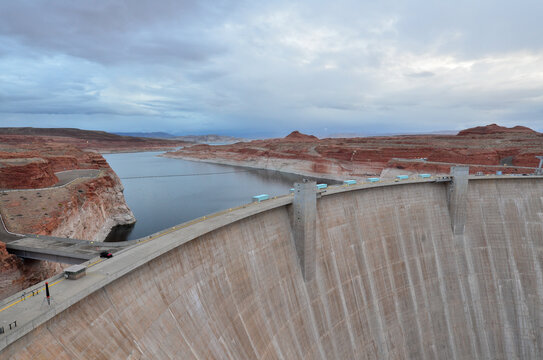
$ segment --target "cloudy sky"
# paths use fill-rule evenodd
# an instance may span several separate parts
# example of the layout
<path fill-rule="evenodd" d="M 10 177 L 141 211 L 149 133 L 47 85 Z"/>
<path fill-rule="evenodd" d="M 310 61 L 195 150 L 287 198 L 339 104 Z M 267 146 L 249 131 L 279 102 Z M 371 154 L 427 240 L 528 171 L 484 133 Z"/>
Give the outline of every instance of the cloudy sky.
<path fill-rule="evenodd" d="M 434 1 L 411 0 L 405 1 L 252 1 L 112 0 L 84 1 L 62 0 L 0 1 L 0 126 L 74 127 L 112 131 L 166 131 L 179 134 L 218 133 L 245 136 L 283 136 L 295 129 L 321 136 L 339 133 L 369 134 L 452 130 L 492 123 L 508 126 L 522 124 L 543 132 L 543 1 L 525 1 L 480 0 Z"/>

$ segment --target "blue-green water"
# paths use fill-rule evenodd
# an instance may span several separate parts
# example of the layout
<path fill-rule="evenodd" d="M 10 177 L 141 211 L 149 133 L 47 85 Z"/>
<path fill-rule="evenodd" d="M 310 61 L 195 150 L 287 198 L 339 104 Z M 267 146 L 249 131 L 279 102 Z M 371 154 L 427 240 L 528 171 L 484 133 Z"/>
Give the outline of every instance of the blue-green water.
<path fill-rule="evenodd" d="M 300 176 L 272 171 L 259 170 L 158 157 L 159 152 L 107 154 L 103 156 L 121 179 L 125 189 L 124 193 L 126 201 L 137 219 L 135 226 L 131 228 L 121 227 L 112 232 L 106 241 L 120 241 L 140 238 L 172 226 L 215 212 L 251 202 L 252 196 L 264 193 L 273 196 L 287 194 L 295 181 L 301 180 Z"/>

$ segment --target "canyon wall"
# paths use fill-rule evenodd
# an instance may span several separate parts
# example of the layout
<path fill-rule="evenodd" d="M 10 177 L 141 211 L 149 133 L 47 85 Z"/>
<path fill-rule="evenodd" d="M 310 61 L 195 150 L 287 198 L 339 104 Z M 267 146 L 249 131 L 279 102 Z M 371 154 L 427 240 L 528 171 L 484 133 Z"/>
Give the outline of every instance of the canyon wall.
<path fill-rule="evenodd" d="M 52 186 L 58 182 L 58 178 L 55 176 L 53 168 L 48 160 L 37 157 L 9 158 L 14 154 L 0 154 L 0 189 L 21 189 L 45 187 Z"/>
<path fill-rule="evenodd" d="M 9 346 L 1 355 L 18 359 L 43 358 L 80 358 L 123 359 L 130 358 L 239 359 L 540 359 L 543 355 L 543 220 L 543 181 L 539 179 L 484 179 L 469 182 L 466 227 L 463 235 L 452 235 L 447 198 L 447 185 L 443 183 L 402 184 L 351 191 L 322 197 L 317 201 L 316 274 L 313 280 L 304 282 L 293 242 L 289 205 L 276 208 L 227 225 L 173 249 L 99 289 Z"/>
<path fill-rule="evenodd" d="M 77 181 L 67 187 L 71 195 L 57 215 L 50 216 L 46 224 L 37 225 L 42 227 L 36 230 L 41 234 L 49 234 L 55 236 L 97 241 L 103 241 L 114 226 L 133 224 L 136 220 L 132 212 L 128 207 L 124 199 L 122 182 L 112 171 L 94 179 L 83 181 Z"/>
<path fill-rule="evenodd" d="M 70 238 L 99 241 L 103 241 L 114 226 L 132 224 L 135 220 L 134 216 L 125 203 L 122 184 L 116 175 L 111 171 L 104 170 L 94 179 L 81 178 L 63 187 L 34 190 L 3 192 L 1 197 L 2 205 L 0 211 L 8 229 L 14 233 L 27 234 L 49 235 Z M 8 296 L 58 273 L 67 265 L 45 261 L 21 260 L 5 252 L 5 246 L 2 242 L 4 252 L 0 247 L 0 265 L 3 270 L 0 274 L 0 299 Z"/>
<path fill-rule="evenodd" d="M 321 139 L 295 131 L 284 138 L 259 140 L 222 146 L 212 146 L 204 145 L 188 146 L 173 152 L 169 152 L 164 156 L 265 169 L 278 170 L 317 177 L 340 179 L 374 176 L 388 177 L 398 173 L 417 173 L 448 174 L 451 165 L 460 164 L 470 165 L 472 171 L 489 174 L 499 170 L 505 173 L 533 173 L 533 167 L 539 164 L 535 156 L 543 154 L 543 134 L 523 127 L 506 128 L 493 124 L 487 126 L 465 130 L 456 135 L 413 135 L 349 138 L 331 138 Z M 532 168 L 522 169 L 518 167 Z"/>
<path fill-rule="evenodd" d="M 97 151 L 139 151 L 175 148 L 186 143 L 182 141 L 128 137 L 101 132 L 72 129 L 12 128 L 0 128 L 0 213 L 9 231 L 17 233 L 47 235 L 99 241 L 103 241 L 113 226 L 133 223 L 135 219 L 124 200 L 122 184 L 107 162 Z M 64 265 L 54 263 L 16 259 L 5 251 L 0 232 L 0 299 L 60 272 Z M 72 170 L 97 170 L 93 174 L 71 182 L 58 173 Z"/>

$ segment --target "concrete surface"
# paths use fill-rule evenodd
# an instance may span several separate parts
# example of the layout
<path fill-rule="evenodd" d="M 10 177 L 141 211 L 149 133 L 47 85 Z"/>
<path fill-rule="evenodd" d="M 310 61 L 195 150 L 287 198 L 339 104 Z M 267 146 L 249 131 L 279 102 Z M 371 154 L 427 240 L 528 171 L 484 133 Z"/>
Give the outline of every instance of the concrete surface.
<path fill-rule="evenodd" d="M 312 280 L 315 274 L 316 264 L 315 254 L 316 236 L 316 182 L 312 181 L 297 183 L 294 184 L 294 192 L 292 222 L 292 229 L 295 248 L 297 253 L 303 276 L 306 281 Z"/>
<path fill-rule="evenodd" d="M 466 219 L 467 195 L 468 188 L 469 166 L 453 166 L 451 169 L 451 175 L 453 180 L 449 183 L 449 191 L 448 195 L 449 209 L 453 234 L 458 235 L 462 235 L 464 231 Z"/>
<path fill-rule="evenodd" d="M 313 280 L 304 281 L 296 253 L 290 220 L 292 197 L 271 200 L 215 216 L 163 234 L 158 238 L 119 252 L 116 257 L 90 265 L 86 276 L 76 281 L 57 279 L 51 290 L 54 301 L 51 307 L 44 305 L 42 293 L 13 305 L 13 298 L 0 309 L 0 323 L 16 320 L 20 326 L 3 336 L 1 358 L 122 359 L 130 358 L 233 359 L 538 359 L 543 357 L 543 179 L 534 177 L 487 177 L 470 179 L 467 191 L 466 220 L 464 234 L 453 234 L 447 196 L 447 184 L 427 181 L 330 188 L 317 201 L 316 240 L 316 271 Z"/>
<path fill-rule="evenodd" d="M 22 258 L 51 261 L 72 264 L 78 264 L 95 257 L 105 250 L 114 253 L 150 238 L 145 238 L 121 242 L 98 242 L 92 241 L 31 234 L 15 234 L 8 231 L 0 214 L 1 225 L 0 230 L 0 241 L 4 242 L 8 251 Z M 302 241 L 294 240 L 298 243 L 297 249 L 302 255 L 302 261 L 306 259 L 303 249 L 304 244 L 312 248 L 314 241 L 310 240 L 314 238 L 314 225 L 309 225 L 308 217 L 300 228 L 301 223 L 295 223 L 294 228 L 299 227 L 299 231 L 294 231 L 294 237 L 306 238 L 305 232 L 309 233 L 309 239 Z M 328 193 L 329 194 L 372 186 L 390 186 L 392 183 L 383 182 L 370 184 L 361 184 L 347 187 L 330 187 L 325 190 L 319 190 L 319 194 Z M 310 190 L 310 194 L 306 195 L 303 202 L 305 207 L 315 208 L 315 188 L 306 187 L 306 192 Z M 311 277 L 314 272 L 314 251 L 308 251 L 307 255 Z M 73 170 L 64 172 L 72 176 L 76 175 L 83 176 L 90 170 Z M 304 212 L 304 217 L 309 214 L 314 217 L 314 212 Z M 412 179 L 408 182 L 418 182 L 422 180 Z M 423 180 L 432 182 L 438 180 Z M 156 234 L 149 237 L 156 238 Z M 314 224 L 314 219 L 309 222 Z"/>

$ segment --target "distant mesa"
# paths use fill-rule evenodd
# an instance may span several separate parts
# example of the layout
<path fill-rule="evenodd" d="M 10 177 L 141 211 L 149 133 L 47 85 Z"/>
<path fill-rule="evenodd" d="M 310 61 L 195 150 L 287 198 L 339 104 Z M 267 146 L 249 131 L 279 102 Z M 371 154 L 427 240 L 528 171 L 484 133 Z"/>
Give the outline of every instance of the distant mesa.
<path fill-rule="evenodd" d="M 2 127 L 0 130 L 0 135 L 20 135 L 43 136 L 51 136 L 75 138 L 85 140 L 92 140 L 113 141 L 124 140 L 127 138 L 120 135 L 109 133 L 103 131 L 85 130 L 74 128 L 45 128 L 23 127 Z"/>
<path fill-rule="evenodd" d="M 247 139 L 236 137 L 231 136 L 219 135 L 209 134 L 211 135 L 194 135 L 176 136 L 175 139 L 178 140 L 195 143 L 200 144 L 218 144 L 222 143 L 227 144 L 231 144 L 239 142 L 246 142 Z"/>
<path fill-rule="evenodd" d="M 537 134 L 539 133 L 527 127 L 521 126 L 515 126 L 511 128 L 500 126 L 496 124 L 491 124 L 484 126 L 480 126 L 463 130 L 458 133 L 457 136 L 478 135 L 485 135 L 503 133 L 520 133 Z"/>
<path fill-rule="evenodd" d="M 312 141 L 319 140 L 316 136 L 312 135 L 309 135 L 301 133 L 298 131 L 293 131 L 288 135 L 284 138 L 289 140 L 306 141 Z"/>
<path fill-rule="evenodd" d="M 175 135 L 170 134 L 165 132 L 114 132 L 114 134 L 122 136 L 138 137 L 151 138 L 166 139 L 170 139 L 175 138 Z"/>

